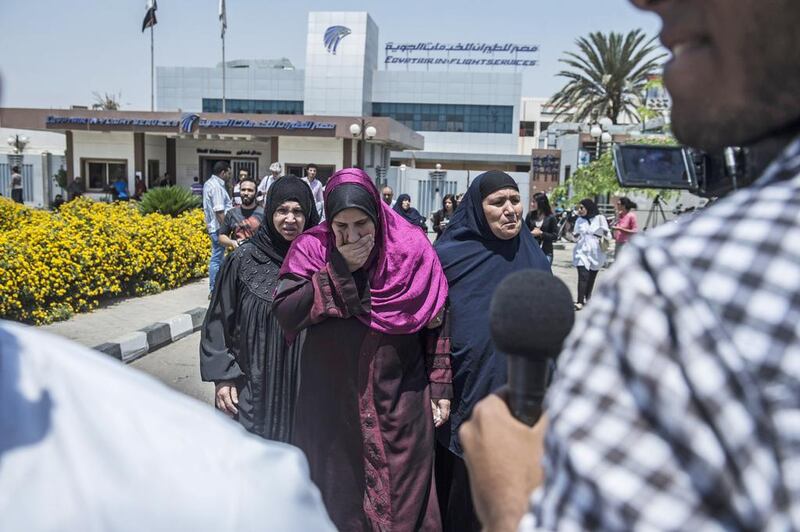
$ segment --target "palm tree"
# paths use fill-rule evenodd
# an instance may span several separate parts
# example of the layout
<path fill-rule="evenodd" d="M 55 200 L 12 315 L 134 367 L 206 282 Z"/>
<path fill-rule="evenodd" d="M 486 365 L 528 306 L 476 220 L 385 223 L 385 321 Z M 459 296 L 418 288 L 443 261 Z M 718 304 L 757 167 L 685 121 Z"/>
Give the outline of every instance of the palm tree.
<path fill-rule="evenodd" d="M 648 39 L 642 31 L 637 29 L 626 34 L 593 32 L 587 37 L 582 37 L 575 41 L 581 53 L 566 52 L 560 61 L 572 68 L 559 72 L 558 76 L 568 78 L 568 83 L 551 99 L 551 103 L 558 111 L 558 116 L 569 115 L 573 121 L 582 122 L 608 116 L 616 125 L 621 115 L 639 121 L 637 110 L 641 105 L 648 80 L 660 71 L 661 61 L 667 54 L 652 55 L 658 48 L 654 38 Z"/>

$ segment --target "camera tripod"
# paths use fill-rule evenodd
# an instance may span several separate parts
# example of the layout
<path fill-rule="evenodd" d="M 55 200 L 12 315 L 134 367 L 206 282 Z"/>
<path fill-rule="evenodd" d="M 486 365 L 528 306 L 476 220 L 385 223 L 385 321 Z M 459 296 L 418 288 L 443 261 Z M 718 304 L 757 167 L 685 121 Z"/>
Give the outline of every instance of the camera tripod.
<path fill-rule="evenodd" d="M 665 223 L 667 220 L 666 215 L 663 208 L 664 202 L 660 195 L 656 195 L 652 202 L 649 213 L 644 226 L 644 231 L 651 227 L 656 227 L 659 223 L 658 217 L 660 217 L 661 221 L 660 223 Z"/>

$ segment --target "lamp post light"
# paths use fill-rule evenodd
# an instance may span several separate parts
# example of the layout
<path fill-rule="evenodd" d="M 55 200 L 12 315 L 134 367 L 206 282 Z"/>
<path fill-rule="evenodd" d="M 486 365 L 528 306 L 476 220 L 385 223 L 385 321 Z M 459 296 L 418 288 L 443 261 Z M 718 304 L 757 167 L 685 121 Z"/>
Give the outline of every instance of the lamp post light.
<path fill-rule="evenodd" d="M 357 167 L 363 170 L 365 166 L 365 150 L 366 140 L 374 138 L 377 134 L 377 129 L 362 118 L 359 122 L 351 124 L 349 129 L 354 138 L 360 138 L 360 145 L 357 152 Z"/>
<path fill-rule="evenodd" d="M 16 155 L 20 155 L 30 140 L 24 135 L 17 134 L 8 137 L 7 141 L 9 145 L 13 148 Z"/>
<path fill-rule="evenodd" d="M 601 150 L 601 146 L 612 142 L 613 138 L 609 130 L 613 123 L 611 119 L 607 117 L 603 117 L 591 126 L 590 135 L 596 140 L 596 147 L 595 160 L 600 159 Z"/>

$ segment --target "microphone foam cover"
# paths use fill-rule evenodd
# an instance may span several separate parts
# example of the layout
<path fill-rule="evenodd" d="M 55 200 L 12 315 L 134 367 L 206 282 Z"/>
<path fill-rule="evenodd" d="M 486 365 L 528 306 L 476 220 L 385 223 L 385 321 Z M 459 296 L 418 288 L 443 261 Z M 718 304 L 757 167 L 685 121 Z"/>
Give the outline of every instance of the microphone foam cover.
<path fill-rule="evenodd" d="M 532 357 L 557 355 L 574 324 L 575 316 L 571 293 L 566 285 L 559 279 L 548 272 L 530 269 L 513 273 L 504 279 L 498 286 L 493 296 L 490 308 L 490 326 L 494 345 L 504 353 Z"/>

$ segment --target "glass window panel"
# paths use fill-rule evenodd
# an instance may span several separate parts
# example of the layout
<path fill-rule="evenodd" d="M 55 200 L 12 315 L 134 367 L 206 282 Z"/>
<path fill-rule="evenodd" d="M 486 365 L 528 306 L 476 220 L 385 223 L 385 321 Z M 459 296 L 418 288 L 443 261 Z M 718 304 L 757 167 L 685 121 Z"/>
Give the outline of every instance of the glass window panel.
<path fill-rule="evenodd" d="M 104 188 L 107 182 L 106 175 L 107 168 L 105 163 L 93 162 L 88 162 L 87 165 L 88 183 L 90 189 L 100 189 Z"/>

